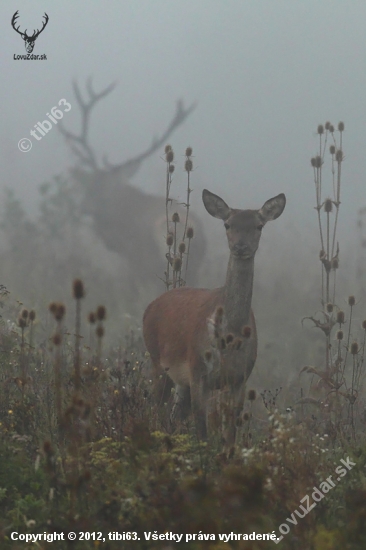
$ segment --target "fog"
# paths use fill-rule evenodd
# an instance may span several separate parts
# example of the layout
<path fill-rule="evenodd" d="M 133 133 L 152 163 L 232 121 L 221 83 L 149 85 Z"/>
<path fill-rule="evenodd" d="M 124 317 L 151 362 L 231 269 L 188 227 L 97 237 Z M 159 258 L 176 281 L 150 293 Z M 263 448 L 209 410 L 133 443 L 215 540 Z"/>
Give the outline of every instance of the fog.
<path fill-rule="evenodd" d="M 161 132 L 172 115 L 175 101 L 181 97 L 187 104 L 197 101 L 197 109 L 173 137 L 174 148 L 182 153 L 187 144 L 192 144 L 199 168 L 195 176 L 197 191 L 207 186 L 215 192 L 226 189 L 232 201 L 255 206 L 272 193 L 285 192 L 289 200 L 288 216 L 301 223 L 311 217 L 314 193 L 309 161 L 317 146 L 313 135 L 319 122 L 344 120 L 346 127 L 345 141 L 347 189 L 343 197 L 345 219 L 354 215 L 355 206 L 364 200 L 364 158 L 363 149 L 365 118 L 364 100 L 366 51 L 364 45 L 366 7 L 363 2 L 289 1 L 186 1 L 88 2 L 65 2 L 59 5 L 36 1 L 31 3 L 23 1 L 3 3 L 0 11 L 3 30 L 1 96 L 2 125 L 1 146 L 2 152 L 1 175 L 2 185 L 11 185 L 28 202 L 35 204 L 37 184 L 70 167 L 70 155 L 57 131 L 53 131 L 28 154 L 19 154 L 17 143 L 63 96 L 73 104 L 71 81 L 75 77 L 82 86 L 91 74 L 97 90 L 116 80 L 119 86 L 94 113 L 91 136 L 95 148 L 116 162 L 136 154 Z M 14 61 L 13 54 L 24 53 L 24 43 L 11 27 L 10 20 L 15 10 L 20 12 L 19 25 L 38 29 L 45 10 L 50 18 L 47 28 L 37 41 L 35 53 L 47 53 L 47 61 Z M 157 155 L 147 162 L 134 181 L 135 185 L 156 191 L 161 187 L 161 163 Z M 76 105 L 64 121 L 68 127 L 77 128 L 78 115 Z"/>
<path fill-rule="evenodd" d="M 71 82 L 75 79 L 84 92 L 87 77 L 92 76 L 95 91 L 99 91 L 116 81 L 117 87 L 96 107 L 91 119 L 90 140 L 101 164 L 104 154 L 113 164 L 124 161 L 148 148 L 154 138 L 161 135 L 174 115 L 177 100 L 183 100 L 186 107 L 196 102 L 196 108 L 169 139 L 176 153 L 176 182 L 183 181 L 184 151 L 187 145 L 193 146 L 194 162 L 192 203 L 201 217 L 212 251 L 217 244 L 225 259 L 225 238 L 220 224 L 206 215 L 201 204 L 201 192 L 205 187 L 222 196 L 232 207 L 259 208 L 265 200 L 281 192 L 287 194 L 286 214 L 263 235 L 258 262 L 262 284 L 273 285 L 273 278 L 296 268 L 297 278 L 309 272 L 309 259 L 313 253 L 314 272 L 319 273 L 316 256 L 319 249 L 316 221 L 314 181 L 310 160 L 318 148 L 317 125 L 329 119 L 336 127 L 339 121 L 345 122 L 342 200 L 339 230 L 341 249 L 350 251 L 357 242 L 355 230 L 358 209 L 366 205 L 364 144 L 366 71 L 366 3 L 357 1 L 283 1 L 154 0 L 72 2 L 52 3 L 19 0 L 1 4 L 2 37 L 1 118 L 1 188 L 11 187 L 31 218 L 36 219 L 39 202 L 38 186 L 58 174 L 67 174 L 75 159 L 55 126 L 25 154 L 16 145 L 64 97 L 73 108 L 63 116 L 63 124 L 67 129 L 79 132 L 80 118 Z M 164 194 L 163 148 L 145 161 L 130 183 L 149 193 Z M 45 11 L 49 17 L 48 25 L 36 41 L 34 53 L 48 55 L 45 61 L 13 60 L 14 54 L 25 54 L 24 43 L 9 22 L 17 9 L 20 29 L 39 29 Z M 181 200 L 184 196 L 184 184 L 171 192 Z M 202 280 L 201 284 L 217 283 L 224 271 L 224 266 L 215 280 Z"/>

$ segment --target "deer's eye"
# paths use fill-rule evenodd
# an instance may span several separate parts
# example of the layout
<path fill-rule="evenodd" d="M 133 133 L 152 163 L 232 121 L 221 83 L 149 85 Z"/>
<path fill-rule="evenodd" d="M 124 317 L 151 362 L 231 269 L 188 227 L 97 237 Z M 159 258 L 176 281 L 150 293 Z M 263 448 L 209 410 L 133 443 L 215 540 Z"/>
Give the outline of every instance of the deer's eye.
<path fill-rule="evenodd" d="M 224 226 L 227 231 L 230 227 L 230 225 L 228 223 L 224 223 Z"/>
<path fill-rule="evenodd" d="M 263 224 L 259 224 L 257 227 L 257 228 L 260 232 L 263 228 L 265 226 Z"/>

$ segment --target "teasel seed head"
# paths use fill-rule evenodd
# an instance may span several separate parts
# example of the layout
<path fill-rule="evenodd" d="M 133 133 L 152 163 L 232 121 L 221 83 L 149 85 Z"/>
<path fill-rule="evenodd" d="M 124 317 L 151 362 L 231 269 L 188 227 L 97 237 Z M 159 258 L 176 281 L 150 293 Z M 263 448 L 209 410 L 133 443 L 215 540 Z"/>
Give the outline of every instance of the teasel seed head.
<path fill-rule="evenodd" d="M 245 338 L 250 338 L 251 334 L 251 327 L 246 325 L 242 329 L 242 334 L 244 337 Z"/>
<path fill-rule="evenodd" d="M 78 396 L 80 395 L 74 395 L 72 401 L 75 406 L 79 407 L 83 407 L 84 405 L 84 399 L 80 397 Z"/>
<path fill-rule="evenodd" d="M 96 335 L 98 338 L 102 338 L 104 335 L 104 327 L 102 325 L 98 325 L 96 328 Z"/>
<path fill-rule="evenodd" d="M 343 160 L 343 153 L 341 149 L 338 149 L 336 153 L 336 159 L 339 163 L 340 162 Z"/>
<path fill-rule="evenodd" d="M 240 337 L 236 337 L 233 342 L 232 345 L 233 349 L 237 351 L 240 349 L 243 343 L 243 341 Z"/>
<path fill-rule="evenodd" d="M 172 218 L 172 222 L 174 223 L 178 223 L 180 222 L 180 218 L 178 213 L 176 211 L 174 214 L 173 212 Z"/>
<path fill-rule="evenodd" d="M 229 344 L 233 342 L 234 338 L 233 334 L 229 333 L 226 336 L 226 343 Z"/>
<path fill-rule="evenodd" d="M 339 261 L 338 257 L 334 257 L 331 261 L 331 268 L 335 270 L 339 268 Z"/>
<path fill-rule="evenodd" d="M 194 236 L 194 231 L 193 227 L 188 227 L 187 230 L 187 237 L 188 239 L 192 239 Z"/>
<path fill-rule="evenodd" d="M 331 133 L 334 133 L 334 127 L 331 123 L 330 125 L 329 130 Z"/>
<path fill-rule="evenodd" d="M 54 315 L 56 313 L 58 305 L 56 302 L 51 302 L 49 305 L 49 311 Z"/>
<path fill-rule="evenodd" d="M 322 134 L 324 133 L 324 127 L 321 123 L 320 125 L 318 125 L 317 133 L 321 135 Z"/>
<path fill-rule="evenodd" d="M 350 349 L 350 353 L 353 355 L 357 355 L 359 351 L 359 346 L 357 342 L 355 340 L 351 345 Z"/>
<path fill-rule="evenodd" d="M 170 164 L 169 169 L 169 173 L 172 174 L 175 170 L 175 166 L 172 164 Z"/>
<path fill-rule="evenodd" d="M 330 145 L 329 149 L 330 153 L 330 154 L 334 155 L 336 150 L 335 146 L 334 145 Z"/>
<path fill-rule="evenodd" d="M 63 303 L 58 303 L 57 306 L 54 316 L 57 321 L 61 321 L 65 315 L 66 309 Z"/>
<path fill-rule="evenodd" d="M 225 338 L 221 337 L 223 338 L 220 338 L 219 345 L 219 349 L 224 350 L 226 349 L 226 343 Z"/>
<path fill-rule="evenodd" d="M 21 313 L 21 317 L 26 320 L 28 317 L 29 313 L 27 309 L 23 309 Z"/>
<path fill-rule="evenodd" d="M 191 172 L 193 168 L 193 164 L 191 159 L 187 159 L 185 162 L 185 171 L 187 172 Z"/>
<path fill-rule="evenodd" d="M 328 120 L 325 124 L 325 130 L 329 130 L 331 124 Z"/>
<path fill-rule="evenodd" d="M 52 447 L 50 441 L 46 440 L 43 445 L 43 449 L 46 455 L 47 454 L 51 454 L 53 451 L 52 452 Z"/>
<path fill-rule="evenodd" d="M 99 321 L 101 321 L 105 320 L 106 316 L 106 310 L 105 306 L 101 305 L 97 307 L 96 316 Z"/>
<path fill-rule="evenodd" d="M 320 156 L 319 155 L 315 157 L 316 165 L 317 168 L 320 168 L 322 165 L 322 160 Z"/>
<path fill-rule="evenodd" d="M 176 257 L 178 258 L 174 258 L 172 267 L 174 272 L 179 272 L 181 270 L 182 266 L 182 261 L 180 257 Z"/>
<path fill-rule="evenodd" d="M 328 313 L 332 313 L 334 308 L 334 307 L 332 303 L 327 303 L 326 305 L 326 309 Z"/>
<path fill-rule="evenodd" d="M 344 124 L 343 122 L 339 122 L 338 125 L 338 130 L 341 132 L 345 131 L 344 130 Z"/>
<path fill-rule="evenodd" d="M 350 307 L 353 307 L 355 304 L 355 297 L 354 295 L 350 295 L 348 298 L 348 303 Z"/>
<path fill-rule="evenodd" d="M 319 253 L 319 259 L 321 260 L 325 258 L 326 256 L 326 254 L 324 250 L 321 250 Z"/>
<path fill-rule="evenodd" d="M 343 310 L 339 310 L 337 313 L 336 321 L 340 324 L 344 324 L 345 322 L 345 314 Z"/>
<path fill-rule="evenodd" d="M 329 198 L 325 200 L 324 205 L 324 211 L 328 213 L 332 212 L 333 207 L 333 203 L 331 199 L 330 200 Z"/>
<path fill-rule="evenodd" d="M 316 166 L 316 159 L 317 158 L 313 157 L 311 159 L 311 166 L 315 168 Z"/>
<path fill-rule="evenodd" d="M 33 310 L 32 309 L 29 313 L 29 318 L 32 323 L 35 320 L 36 316 L 36 312 Z"/>
<path fill-rule="evenodd" d="M 170 147 L 169 151 L 166 152 L 166 161 L 169 163 L 173 162 L 174 158 L 174 152 Z"/>
<path fill-rule="evenodd" d="M 27 324 L 25 319 L 23 317 L 19 317 L 18 320 L 18 326 L 22 329 L 26 328 Z"/>
<path fill-rule="evenodd" d="M 59 346 L 61 344 L 62 338 L 60 333 L 55 333 L 53 336 L 52 340 L 54 345 L 57 346 Z"/>
<path fill-rule="evenodd" d="M 362 327 L 365 331 L 366 329 L 366 320 L 363 320 L 362 325 Z"/>
<path fill-rule="evenodd" d="M 178 250 L 180 254 L 183 254 L 185 252 L 186 248 L 186 246 L 184 242 L 181 242 L 178 247 Z"/>
<path fill-rule="evenodd" d="M 88 322 L 91 324 L 95 324 L 96 320 L 96 316 L 94 312 L 90 312 L 88 316 Z"/>
<path fill-rule="evenodd" d="M 165 153 L 168 153 L 171 149 L 172 151 L 172 149 L 171 145 L 167 144 L 165 147 Z"/>
<path fill-rule="evenodd" d="M 338 340 L 343 340 L 344 334 L 342 330 L 338 330 L 336 334 L 337 341 Z"/>
<path fill-rule="evenodd" d="M 204 357 L 207 362 L 211 361 L 212 359 L 212 352 L 210 350 L 206 350 L 204 354 Z"/>
<path fill-rule="evenodd" d="M 73 295 L 76 300 L 82 299 L 84 296 L 84 285 L 81 279 L 75 279 L 73 283 Z"/>
<path fill-rule="evenodd" d="M 256 391 L 252 389 L 248 391 L 248 397 L 249 401 L 254 401 L 256 398 Z"/>
<path fill-rule="evenodd" d="M 191 156 L 193 151 L 192 148 L 193 147 L 187 147 L 185 153 L 185 154 L 187 157 Z"/>
<path fill-rule="evenodd" d="M 169 233 L 166 238 L 166 243 L 168 247 L 171 247 L 173 245 L 174 241 L 174 237 L 172 233 Z"/>

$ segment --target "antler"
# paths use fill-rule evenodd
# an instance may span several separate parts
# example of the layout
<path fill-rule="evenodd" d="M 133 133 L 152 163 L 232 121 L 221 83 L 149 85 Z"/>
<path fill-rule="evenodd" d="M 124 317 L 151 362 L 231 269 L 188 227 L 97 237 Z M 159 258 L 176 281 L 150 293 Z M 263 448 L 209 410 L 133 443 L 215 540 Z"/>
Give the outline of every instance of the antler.
<path fill-rule="evenodd" d="M 43 22 L 41 30 L 34 31 L 32 38 L 36 39 L 39 35 L 44 29 L 48 22 L 49 18 L 46 12 L 45 12 L 43 17 L 45 18 L 45 21 Z"/>
<path fill-rule="evenodd" d="M 74 154 L 81 160 L 81 163 L 95 170 L 98 169 L 98 163 L 94 152 L 88 142 L 88 134 L 90 118 L 90 113 L 95 104 L 112 91 L 115 87 L 117 83 L 112 83 L 100 93 L 95 93 L 92 87 L 92 80 L 90 76 L 87 82 L 86 87 L 89 97 L 88 101 L 84 101 L 77 83 L 73 81 L 73 88 L 75 96 L 81 112 L 82 122 L 80 135 L 74 134 L 65 129 L 59 120 L 58 127 L 65 138 Z M 113 171 L 123 171 L 127 178 L 132 177 L 138 170 L 143 160 L 150 156 L 162 146 L 167 140 L 171 134 L 190 114 L 196 107 L 196 103 L 185 109 L 183 103 L 180 99 L 177 103 L 175 115 L 165 131 L 159 139 L 154 139 L 152 145 L 142 153 L 131 159 L 119 164 L 113 164 L 109 163 L 106 156 L 103 156 L 104 168 Z"/>
<path fill-rule="evenodd" d="M 26 34 L 19 31 L 20 25 L 16 28 L 15 26 L 17 18 L 18 20 L 19 14 L 19 10 L 17 10 L 14 14 L 11 21 L 11 24 L 14 30 L 21 35 L 23 39 L 26 35 Z"/>
<path fill-rule="evenodd" d="M 186 109 L 185 109 L 182 99 L 177 101 L 176 113 L 165 132 L 158 139 L 154 139 L 151 146 L 142 153 L 133 158 L 126 161 L 120 164 L 114 165 L 108 164 L 109 167 L 116 171 L 123 171 L 127 178 L 131 178 L 138 170 L 143 160 L 151 155 L 163 145 L 165 145 L 168 138 L 176 128 L 184 122 L 184 121 L 196 107 L 196 102 Z"/>
<path fill-rule="evenodd" d="M 82 164 L 89 166 L 94 170 L 98 169 L 98 165 L 95 154 L 88 142 L 88 134 L 90 119 L 90 113 L 96 103 L 111 92 L 117 84 L 115 83 L 111 84 L 100 93 L 95 93 L 92 86 L 92 79 L 90 76 L 87 81 L 86 88 L 88 93 L 89 99 L 84 101 L 79 88 L 75 81 L 72 83 L 75 96 L 81 112 L 81 130 L 80 135 L 73 134 L 64 128 L 60 120 L 58 124 L 58 128 L 65 138 L 74 154 L 81 160 Z"/>

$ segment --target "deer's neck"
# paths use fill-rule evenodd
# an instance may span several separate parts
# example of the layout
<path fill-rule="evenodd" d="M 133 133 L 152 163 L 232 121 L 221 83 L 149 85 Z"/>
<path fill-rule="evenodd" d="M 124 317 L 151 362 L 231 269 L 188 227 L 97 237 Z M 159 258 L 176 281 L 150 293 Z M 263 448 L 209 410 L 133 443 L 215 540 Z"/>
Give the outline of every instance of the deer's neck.
<path fill-rule="evenodd" d="M 244 260 L 231 255 L 229 261 L 227 272 L 226 281 L 224 289 L 224 309 L 228 324 L 229 331 L 240 332 L 243 326 L 249 324 L 252 298 L 254 267 L 254 257 L 248 260 Z"/>

